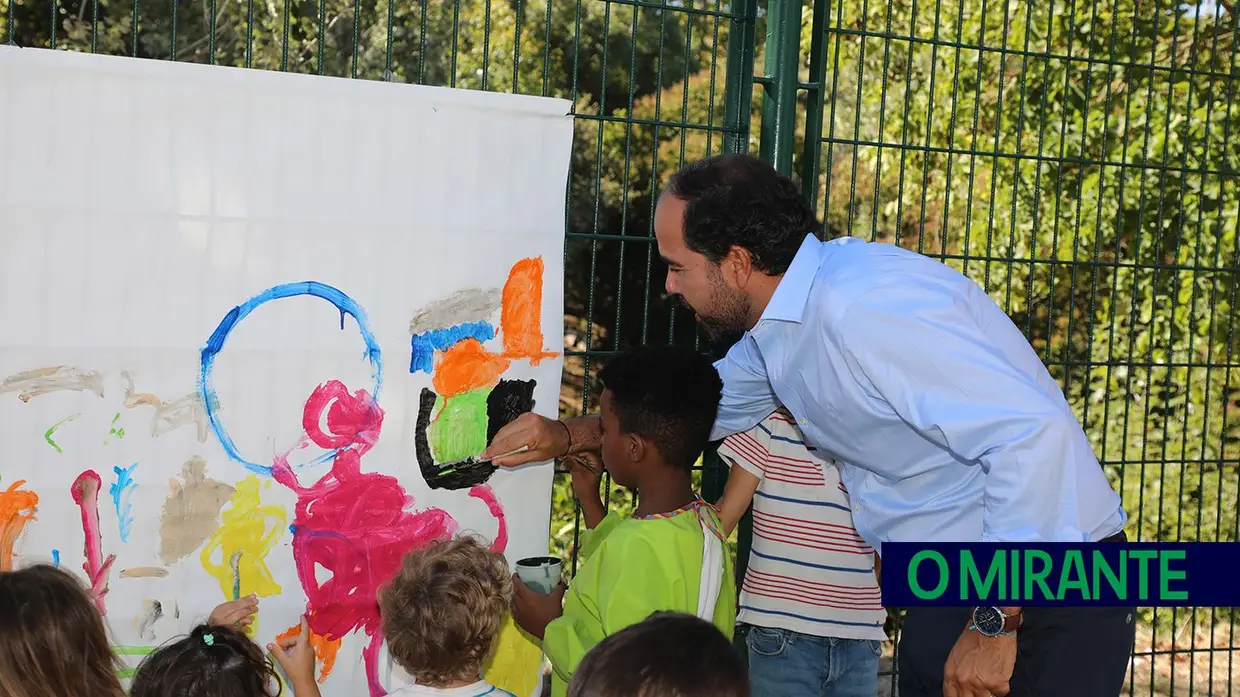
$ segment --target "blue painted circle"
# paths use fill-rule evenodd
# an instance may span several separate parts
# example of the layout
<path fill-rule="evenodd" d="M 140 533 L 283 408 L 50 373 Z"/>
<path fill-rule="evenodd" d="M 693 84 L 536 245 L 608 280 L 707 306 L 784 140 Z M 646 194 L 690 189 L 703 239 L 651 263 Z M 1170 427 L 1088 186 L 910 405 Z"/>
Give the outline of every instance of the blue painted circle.
<path fill-rule="evenodd" d="M 370 328 L 365 311 L 351 298 L 336 288 L 317 282 L 307 281 L 276 286 L 255 296 L 230 311 L 222 320 L 201 350 L 199 393 L 213 432 L 229 458 L 240 463 L 253 472 L 270 476 L 273 467 L 252 462 L 242 457 L 219 418 L 212 373 L 216 357 L 223 348 L 228 337 L 238 323 L 260 306 L 270 301 L 304 295 L 317 297 L 332 303 L 341 313 L 342 330 L 344 314 L 352 316 L 357 323 L 365 345 L 365 357 L 372 367 L 373 384 L 371 392 L 372 398 L 377 402 L 382 382 L 382 365 L 380 348 Z M 333 449 L 307 464 L 318 464 L 332 459 L 341 449 Z"/>

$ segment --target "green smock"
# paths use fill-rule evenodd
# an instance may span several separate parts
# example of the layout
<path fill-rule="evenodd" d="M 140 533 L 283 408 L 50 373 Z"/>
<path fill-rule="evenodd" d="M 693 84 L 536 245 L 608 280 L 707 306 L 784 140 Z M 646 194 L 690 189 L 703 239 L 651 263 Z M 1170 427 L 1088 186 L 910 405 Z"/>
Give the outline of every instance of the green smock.
<path fill-rule="evenodd" d="M 563 615 L 547 625 L 542 648 L 553 666 L 551 697 L 565 697 L 571 676 L 586 653 L 606 636 L 640 622 L 656 611 L 675 611 L 696 615 L 702 574 L 704 533 L 697 513 L 692 508 L 666 518 L 636 519 L 609 512 L 596 528 L 583 532 L 581 539 L 581 565 L 564 598 Z M 722 581 L 712 621 L 731 641 L 736 618 L 736 595 L 732 560 L 724 547 Z M 711 509 L 703 507 L 703 515 L 715 516 Z"/>

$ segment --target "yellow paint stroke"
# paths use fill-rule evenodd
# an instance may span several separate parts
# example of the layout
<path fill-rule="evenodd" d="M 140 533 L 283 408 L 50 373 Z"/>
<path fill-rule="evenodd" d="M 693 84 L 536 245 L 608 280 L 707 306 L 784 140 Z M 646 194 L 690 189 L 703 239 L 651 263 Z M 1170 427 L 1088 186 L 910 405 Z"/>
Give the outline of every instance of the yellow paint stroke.
<path fill-rule="evenodd" d="M 7 490 L 0 492 L 0 571 L 11 571 L 13 567 L 14 546 L 28 523 L 34 520 L 39 498 L 35 492 L 20 489 L 26 480 L 16 480 Z"/>
<path fill-rule="evenodd" d="M 484 677 L 490 684 L 520 697 L 531 695 L 538 683 L 542 662 L 542 649 L 535 641 L 516 626 L 510 614 L 505 617 L 492 658 L 484 668 Z"/>
<path fill-rule="evenodd" d="M 315 654 L 317 663 L 320 671 L 317 682 L 322 685 L 332 672 L 338 651 L 342 643 L 342 639 L 329 640 L 322 636 L 311 632 L 310 642 Z M 300 631 L 300 624 L 291 627 L 276 637 L 276 642 L 298 635 Z"/>
<path fill-rule="evenodd" d="M 224 598 L 230 600 L 253 593 L 262 596 L 279 595 L 282 589 L 274 580 L 264 559 L 287 528 L 286 512 L 280 505 L 262 505 L 260 498 L 260 480 L 257 475 L 252 475 L 237 483 L 229 508 L 221 512 L 221 523 L 200 554 L 201 563 L 205 570 L 219 581 Z M 258 626 L 256 622 L 246 627 L 246 633 L 252 637 Z"/>

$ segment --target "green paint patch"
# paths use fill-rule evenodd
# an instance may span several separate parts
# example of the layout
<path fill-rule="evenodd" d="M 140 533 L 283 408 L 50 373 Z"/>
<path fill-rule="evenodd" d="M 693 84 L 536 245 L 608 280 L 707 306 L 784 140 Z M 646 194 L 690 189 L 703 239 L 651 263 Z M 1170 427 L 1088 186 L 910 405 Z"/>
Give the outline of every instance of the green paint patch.
<path fill-rule="evenodd" d="M 104 441 L 105 446 L 108 442 L 108 439 L 114 436 L 119 439 L 123 439 L 125 436 L 125 431 L 123 427 L 118 427 L 117 424 L 122 414 L 118 412 L 115 415 L 111 423 L 111 427 L 108 436 Z"/>
<path fill-rule="evenodd" d="M 484 388 L 463 393 L 444 400 L 442 396 L 437 399 L 434 413 L 435 417 L 428 429 L 428 436 L 435 459 L 442 463 L 454 462 L 479 454 L 486 448 L 487 422 L 487 400 L 490 390 Z"/>
<path fill-rule="evenodd" d="M 45 441 L 54 449 L 59 453 L 63 453 L 62 449 L 55 441 L 52 437 L 57 430 L 64 425 L 77 419 L 81 414 L 74 414 L 58 422 L 49 428 L 44 434 Z"/>
<path fill-rule="evenodd" d="M 113 649 L 114 654 L 120 656 L 145 656 L 154 652 L 159 647 L 153 646 L 115 646 Z M 119 679 L 130 679 L 135 675 L 137 668 L 130 666 L 125 666 L 118 669 L 115 673 Z"/>

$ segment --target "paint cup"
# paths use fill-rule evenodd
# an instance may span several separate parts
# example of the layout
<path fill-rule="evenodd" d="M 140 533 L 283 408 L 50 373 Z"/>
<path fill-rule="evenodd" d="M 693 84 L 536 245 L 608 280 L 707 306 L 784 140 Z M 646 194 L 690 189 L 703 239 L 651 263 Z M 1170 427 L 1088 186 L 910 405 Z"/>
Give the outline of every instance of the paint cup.
<path fill-rule="evenodd" d="M 560 559 L 548 556 L 538 556 L 519 560 L 516 564 L 516 572 L 520 580 L 526 585 L 541 595 L 549 595 L 561 581 L 562 563 Z"/>

